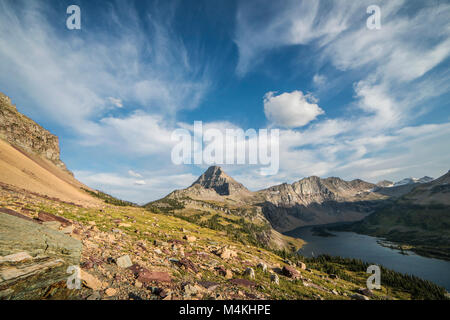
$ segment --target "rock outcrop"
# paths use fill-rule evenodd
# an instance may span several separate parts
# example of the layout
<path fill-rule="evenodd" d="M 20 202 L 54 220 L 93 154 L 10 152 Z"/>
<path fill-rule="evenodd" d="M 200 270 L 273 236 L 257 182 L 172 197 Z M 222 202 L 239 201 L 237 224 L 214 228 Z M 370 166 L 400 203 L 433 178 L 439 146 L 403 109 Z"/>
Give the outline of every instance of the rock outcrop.
<path fill-rule="evenodd" d="M 302 179 L 292 184 L 283 184 L 271 187 L 265 190 L 260 191 L 268 201 L 276 205 L 290 206 L 299 204 L 307 206 L 313 203 L 322 203 L 328 201 L 346 201 L 352 199 L 356 199 L 365 193 L 368 193 L 376 185 L 360 180 L 347 181 L 333 177 L 324 179 L 314 176 L 306 178 Z"/>
<path fill-rule="evenodd" d="M 322 179 L 315 176 L 311 176 L 300 180 L 292 184 L 285 183 L 262 190 L 256 193 L 263 211 L 266 217 L 271 223 L 273 227 L 279 231 L 284 232 L 289 231 L 301 226 L 334 223 L 339 222 L 360 220 L 372 212 L 378 201 L 387 198 L 386 196 L 372 192 L 376 185 L 358 179 L 350 181 L 346 181 L 339 178 L 333 177 Z"/>
<path fill-rule="evenodd" d="M 66 283 L 70 275 L 66 272 L 69 266 L 78 266 L 80 262 L 82 246 L 81 242 L 66 235 L 61 232 L 48 228 L 33 221 L 27 220 L 10 214 L 0 213 L 0 299 L 24 299 L 67 298 L 76 296 L 77 292 L 67 288 Z"/>
<path fill-rule="evenodd" d="M 67 171 L 68 171 L 65 165 L 60 159 L 60 153 L 58 137 L 52 134 L 29 118 L 18 112 L 16 106 L 12 104 L 10 98 L 0 92 L 0 138 L 6 141 L 12 145 L 26 152 L 34 154 L 49 160 L 57 166 Z"/>

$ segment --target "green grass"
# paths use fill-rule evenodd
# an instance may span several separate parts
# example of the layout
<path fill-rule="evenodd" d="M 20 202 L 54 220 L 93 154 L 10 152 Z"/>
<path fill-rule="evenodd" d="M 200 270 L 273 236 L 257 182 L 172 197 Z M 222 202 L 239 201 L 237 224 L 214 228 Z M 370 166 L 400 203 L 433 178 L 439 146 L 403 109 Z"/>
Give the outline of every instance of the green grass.
<path fill-rule="evenodd" d="M 104 208 L 82 208 L 68 204 L 46 200 L 38 204 L 30 205 L 29 208 L 37 211 L 41 210 L 65 217 L 89 225 L 92 221 L 102 231 L 110 231 L 113 227 L 121 230 L 129 237 L 122 250 L 132 252 L 134 243 L 139 240 L 144 240 L 150 245 L 154 240 L 167 241 L 174 239 L 181 239 L 187 233 L 195 234 L 198 238 L 191 249 L 204 251 L 213 242 L 221 245 L 232 245 L 243 260 L 254 259 L 265 262 L 269 265 L 284 265 L 284 259 L 288 259 L 295 263 L 299 261 L 304 262 L 311 271 L 300 270 L 301 274 L 314 284 L 326 289 L 326 291 L 304 286 L 302 280 L 293 280 L 280 276 L 280 284 L 276 285 L 270 281 L 270 274 L 255 268 L 257 291 L 272 299 L 317 299 L 319 294 L 324 299 L 346 299 L 360 287 L 364 287 L 368 275 L 366 271 L 368 264 L 358 260 L 326 256 L 314 258 L 306 258 L 287 251 L 274 251 L 252 242 L 251 233 L 260 231 L 263 226 L 255 225 L 241 217 L 225 216 L 208 212 L 200 212 L 177 218 L 177 210 L 173 210 L 171 214 L 156 213 L 139 207 L 129 207 L 108 205 Z M 382 299 L 386 296 L 397 299 L 445 299 L 445 289 L 425 280 L 402 274 L 382 267 L 382 291 L 374 290 L 375 299 Z M 201 269 L 201 279 L 217 282 L 224 286 L 229 286 L 229 282 L 212 271 Z M 245 267 L 238 261 L 216 259 L 226 268 L 244 271 Z M 174 269 L 174 275 L 177 281 L 192 281 L 192 275 L 182 269 Z M 130 223 L 131 227 L 118 226 L 113 220 L 120 219 L 126 223 Z M 334 289 L 347 295 L 336 296 L 327 291 Z M 328 276 L 335 273 L 340 278 L 330 281 Z M 235 237 L 234 233 L 245 236 L 243 240 Z M 169 202 L 175 207 L 180 207 L 177 202 Z M 243 288 L 238 289 L 245 292 L 250 290 Z M 244 277 L 238 272 L 235 277 Z"/>

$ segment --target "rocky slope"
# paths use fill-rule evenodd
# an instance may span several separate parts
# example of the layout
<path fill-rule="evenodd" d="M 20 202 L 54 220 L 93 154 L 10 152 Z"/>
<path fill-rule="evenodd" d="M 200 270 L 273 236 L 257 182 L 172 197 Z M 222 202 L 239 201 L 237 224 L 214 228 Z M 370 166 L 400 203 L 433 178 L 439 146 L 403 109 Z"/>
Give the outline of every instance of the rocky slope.
<path fill-rule="evenodd" d="M 258 192 L 256 197 L 265 215 L 274 227 L 278 230 L 283 232 L 292 230 L 298 227 L 309 225 L 315 225 L 339 222 L 360 220 L 373 211 L 373 210 L 381 201 L 387 198 L 383 195 L 372 192 L 376 185 L 359 180 L 345 181 L 339 178 L 334 177 L 323 179 L 314 176 L 303 179 L 292 184 L 284 184 L 272 187 Z"/>
<path fill-rule="evenodd" d="M 392 187 L 394 184 L 394 182 L 387 180 L 382 180 L 384 181 L 380 181 L 376 184 L 377 186 L 378 187 Z"/>
<path fill-rule="evenodd" d="M 385 279 L 381 290 L 371 291 L 363 288 L 367 278 L 366 265 L 350 260 L 329 258 L 305 259 L 293 253 L 303 241 L 287 237 L 272 229 L 265 216 L 260 204 L 266 194 L 250 192 L 218 168 L 212 168 L 189 188 L 177 191 L 165 198 L 144 208 L 129 206 L 122 201 L 111 201 L 110 197 L 101 194 L 104 203 L 81 190 L 84 186 L 67 173 L 60 161 L 55 140 L 29 119 L 19 114 L 8 98 L 2 96 L 1 108 L 5 133 L 0 142 L 0 299 L 86 299 L 90 300 L 141 299 L 331 299 L 445 299 L 445 290 L 426 281 L 389 271 L 390 277 Z M 317 189 L 326 194 L 322 203 L 362 197 L 366 184 L 358 180 L 343 184 L 332 179 Z M 77 289 L 67 289 L 67 265 L 77 267 L 79 260 L 81 286 Z M 280 204 L 281 200 L 269 199 Z M 280 252 L 273 249 L 288 250 Z"/>
<path fill-rule="evenodd" d="M 207 169 L 189 188 L 174 191 L 164 198 L 143 206 L 150 210 L 175 216 L 200 225 L 225 231 L 236 240 L 244 240 L 256 244 L 276 249 L 285 249 L 289 251 L 300 247 L 304 243 L 299 239 L 294 239 L 283 235 L 273 229 L 263 213 L 261 208 L 253 204 L 255 195 L 238 182 L 225 173 L 220 167 L 214 166 Z"/>
<path fill-rule="evenodd" d="M 297 255 L 280 254 L 244 241 L 237 241 L 227 234 L 225 229 L 217 230 L 208 224 L 204 227 L 176 217 L 136 207 L 122 207 L 106 204 L 101 208 L 88 208 L 47 198 L 37 194 L 29 194 L 14 188 L 3 188 L 0 184 L 0 207 L 22 220 L 30 220 L 27 225 L 36 225 L 50 234 L 61 234 L 53 238 L 70 237 L 73 243 L 82 243 L 80 270 L 81 288 L 67 291 L 63 282 L 46 290 L 37 290 L 36 295 L 30 296 L 31 291 L 19 286 L 8 286 L 4 281 L 12 262 L 19 269 L 36 266 L 47 261 L 35 261 L 23 254 L 13 257 L 9 253 L 27 250 L 34 252 L 30 247 L 15 245 L 6 246 L 7 251 L 0 251 L 0 299 L 21 299 L 25 297 L 51 299 L 65 298 L 94 300 L 145 299 L 153 300 L 206 299 L 228 300 L 237 299 L 304 299 L 308 300 L 339 299 L 347 300 L 420 299 L 445 299 L 445 290 L 428 282 L 382 269 L 384 274 L 389 274 L 383 282 L 381 290 L 364 290 L 367 277 L 367 265 L 350 260 L 322 257 L 315 259 L 305 259 Z M 55 280 L 59 279 L 62 262 L 47 260 L 50 264 L 44 266 L 48 272 L 38 272 L 28 278 L 28 289 L 47 282 L 49 275 L 55 275 Z"/>
<path fill-rule="evenodd" d="M 427 205 L 438 204 L 450 206 L 450 171 L 438 178 L 427 183 L 422 183 L 418 185 L 410 192 L 403 197 L 400 201 L 418 205 Z"/>
<path fill-rule="evenodd" d="M 60 218 L 59 219 L 66 222 L 64 232 L 59 232 L 51 228 L 61 223 L 57 221 L 49 221 L 45 222 L 32 219 L 13 210 L 0 207 L 0 299 L 41 299 L 50 294 L 55 297 L 61 298 L 70 298 L 73 293 L 66 286 L 68 266 L 79 266 L 82 246 L 81 242 L 64 234 L 69 232 L 68 228 L 73 224 L 67 220 Z M 46 218 L 53 218 L 48 214 Z M 41 214 L 41 218 L 45 215 Z"/>

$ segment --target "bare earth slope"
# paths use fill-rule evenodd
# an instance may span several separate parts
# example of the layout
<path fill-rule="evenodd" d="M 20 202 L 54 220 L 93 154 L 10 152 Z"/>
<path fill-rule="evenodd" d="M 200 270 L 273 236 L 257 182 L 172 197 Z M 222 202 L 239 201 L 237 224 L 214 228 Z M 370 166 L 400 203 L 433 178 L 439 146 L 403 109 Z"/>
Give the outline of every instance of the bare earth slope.
<path fill-rule="evenodd" d="M 34 192 L 63 200 L 69 202 L 86 205 L 99 203 L 98 201 L 75 186 L 76 182 L 68 182 L 75 179 L 65 172 L 49 163 L 41 166 L 40 164 L 4 141 L 0 140 L 0 182 L 24 189 L 28 191 Z"/>
<path fill-rule="evenodd" d="M 58 138 L 28 118 L 19 113 L 8 97 L 0 93 L 0 179 L 1 183 L 62 200 L 83 205 L 98 205 L 102 203 L 79 188 L 88 188 L 74 178 L 60 159 Z"/>

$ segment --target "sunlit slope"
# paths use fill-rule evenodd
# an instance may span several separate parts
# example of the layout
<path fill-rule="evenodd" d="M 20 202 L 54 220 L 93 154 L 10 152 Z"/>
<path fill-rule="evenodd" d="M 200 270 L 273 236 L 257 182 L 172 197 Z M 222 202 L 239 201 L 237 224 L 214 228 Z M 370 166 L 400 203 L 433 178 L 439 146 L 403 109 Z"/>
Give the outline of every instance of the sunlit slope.
<path fill-rule="evenodd" d="M 33 192 L 66 201 L 84 205 L 91 205 L 100 204 L 99 200 L 95 199 L 80 189 L 83 185 L 66 171 L 57 167 L 51 162 L 36 156 L 29 155 L 15 148 L 6 142 L 0 139 L 0 183 L 11 185 Z"/>

